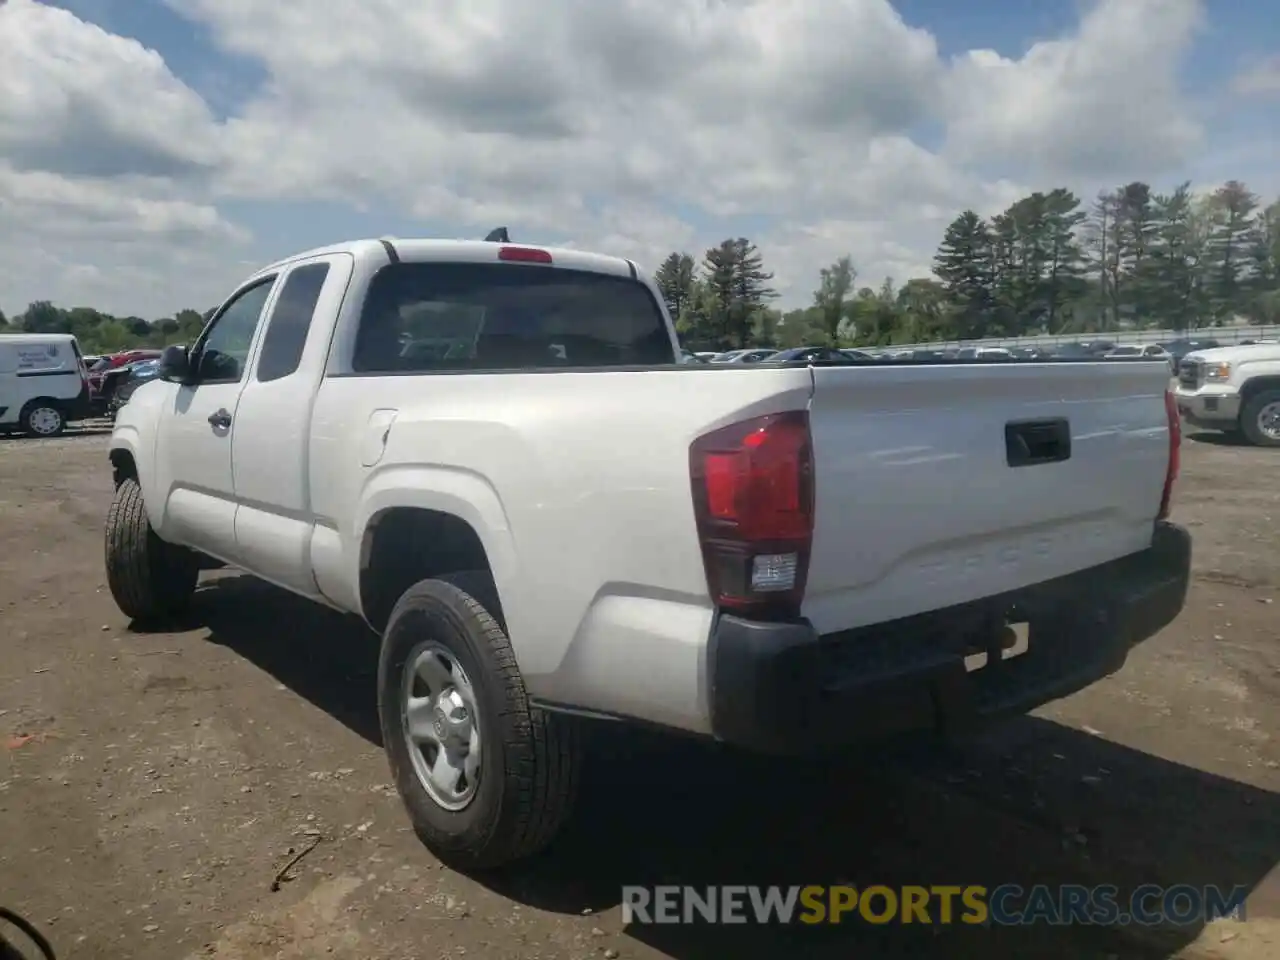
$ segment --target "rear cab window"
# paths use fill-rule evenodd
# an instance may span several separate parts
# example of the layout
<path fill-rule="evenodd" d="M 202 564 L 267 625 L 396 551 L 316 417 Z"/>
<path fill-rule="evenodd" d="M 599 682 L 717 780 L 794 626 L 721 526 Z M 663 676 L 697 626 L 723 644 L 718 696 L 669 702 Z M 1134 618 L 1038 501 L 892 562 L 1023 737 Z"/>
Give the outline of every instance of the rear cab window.
<path fill-rule="evenodd" d="M 351 369 L 357 373 L 427 372 L 469 370 L 566 369 L 673 364 L 678 358 L 661 310 L 648 287 L 635 279 L 585 271 L 527 263 L 395 263 L 382 268 L 372 279 L 362 309 Z"/>

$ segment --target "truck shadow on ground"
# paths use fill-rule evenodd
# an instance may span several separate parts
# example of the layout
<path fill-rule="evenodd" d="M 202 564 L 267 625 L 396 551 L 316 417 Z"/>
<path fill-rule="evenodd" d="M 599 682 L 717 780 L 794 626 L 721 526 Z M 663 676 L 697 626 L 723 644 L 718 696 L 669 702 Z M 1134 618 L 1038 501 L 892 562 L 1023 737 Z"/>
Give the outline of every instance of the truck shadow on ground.
<path fill-rule="evenodd" d="M 577 815 L 551 851 L 515 869 L 475 879 L 505 897 L 540 909 L 576 915 L 608 910 L 621 902 L 623 885 L 900 885 L 1115 884 L 1120 904 L 1137 884 L 1253 887 L 1280 862 L 1280 796 L 1144 753 L 1048 720 L 1027 716 L 969 743 L 941 747 L 910 744 L 823 764 L 753 758 L 692 741 L 604 729 L 594 729 Z M 1092 927 L 942 925 L 931 907 L 932 924 L 876 925 L 856 917 L 836 927 L 629 924 L 625 935 L 680 960 L 798 956 L 819 960 L 865 956 L 964 958 L 1168 957 L 1200 933 L 1201 923 L 1162 931 Z M 195 613 L 213 641 L 231 648 L 371 742 L 380 743 L 375 706 L 376 640 L 363 625 L 248 578 L 224 577 L 202 589 Z"/>
<path fill-rule="evenodd" d="M 1187 439 L 1195 442 L 1218 446 L 1237 447 L 1248 447 L 1252 446 L 1242 434 L 1236 433 L 1225 433 L 1214 431 L 1202 431 L 1187 433 Z"/>

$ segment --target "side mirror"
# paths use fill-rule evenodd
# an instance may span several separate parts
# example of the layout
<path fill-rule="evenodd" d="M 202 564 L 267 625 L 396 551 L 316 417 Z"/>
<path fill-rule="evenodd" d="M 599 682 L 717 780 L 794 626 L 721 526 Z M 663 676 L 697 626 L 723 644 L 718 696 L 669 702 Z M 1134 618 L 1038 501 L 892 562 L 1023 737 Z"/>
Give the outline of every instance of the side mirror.
<path fill-rule="evenodd" d="M 191 384 L 193 372 L 190 361 L 187 347 L 180 345 L 170 345 L 164 349 L 158 363 L 158 374 L 160 379 L 170 382 L 185 384 Z"/>

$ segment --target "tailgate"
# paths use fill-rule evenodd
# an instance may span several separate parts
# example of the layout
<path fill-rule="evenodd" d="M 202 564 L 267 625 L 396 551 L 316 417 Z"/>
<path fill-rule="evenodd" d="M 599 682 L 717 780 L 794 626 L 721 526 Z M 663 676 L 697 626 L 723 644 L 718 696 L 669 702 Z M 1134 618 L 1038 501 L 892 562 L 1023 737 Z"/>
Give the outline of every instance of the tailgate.
<path fill-rule="evenodd" d="M 1168 459 L 1168 429 L 1163 395 L 1169 381 L 1166 363 L 1084 363 L 815 367 L 810 415 L 816 470 L 816 522 L 804 612 L 821 634 L 876 623 L 989 596 L 1104 563 L 1149 546 L 1162 493 Z M 1016 465 L 1028 453 L 1041 462 Z"/>

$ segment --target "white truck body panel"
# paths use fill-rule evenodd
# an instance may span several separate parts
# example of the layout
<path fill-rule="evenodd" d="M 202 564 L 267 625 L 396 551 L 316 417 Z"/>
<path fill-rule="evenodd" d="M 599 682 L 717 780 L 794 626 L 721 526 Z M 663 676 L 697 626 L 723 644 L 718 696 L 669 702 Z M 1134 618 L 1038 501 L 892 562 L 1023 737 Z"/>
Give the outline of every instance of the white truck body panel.
<path fill-rule="evenodd" d="M 815 389 L 811 413 L 817 469 L 817 517 L 804 612 L 822 634 L 945 607 L 1071 573 L 1144 548 L 1150 539 L 1168 460 L 1168 434 L 1163 399 L 1168 377 L 1165 363 L 1100 363 L 839 367 L 814 369 Z M 1071 423 L 1072 456 L 1065 462 L 1011 469 L 1005 462 L 1004 424 L 1010 421 L 1065 416 Z"/>
<path fill-rule="evenodd" d="M 521 673 L 531 696 L 552 704 L 637 718 L 702 733 L 711 731 L 707 702 L 707 643 L 717 614 L 708 591 L 691 496 L 688 449 L 696 437 L 720 426 L 769 413 L 809 409 L 816 464 L 816 528 L 804 613 L 823 634 L 1000 593 L 1124 556 L 1149 545 L 1169 455 L 1163 396 L 1168 377 L 1163 362 L 806 367 L 680 365 L 678 343 L 664 310 L 674 360 L 660 368 L 361 375 L 350 362 L 365 289 L 389 257 L 379 241 L 363 241 L 301 255 L 256 275 L 277 278 L 262 315 L 269 318 L 288 270 L 323 261 L 331 267 L 296 372 L 263 384 L 254 375 L 266 324 L 258 325 L 240 382 L 183 386 L 158 380 L 139 389 L 118 419 L 111 446 L 133 457 L 152 525 L 165 540 L 193 547 L 313 600 L 361 614 L 360 570 L 368 525 L 387 509 L 411 507 L 447 512 L 471 524 L 486 550 Z M 1071 421 L 1071 460 L 1013 470 L 1006 463 L 1002 426 L 1011 419 L 1065 417 Z M 495 262 L 493 243 L 395 241 L 404 262 Z M 556 249 L 555 265 L 626 277 L 634 268 L 624 260 Z M 225 409 L 233 419 L 228 430 L 212 429 L 208 418 Z M 636 276 L 661 303 L 651 279 Z"/>

